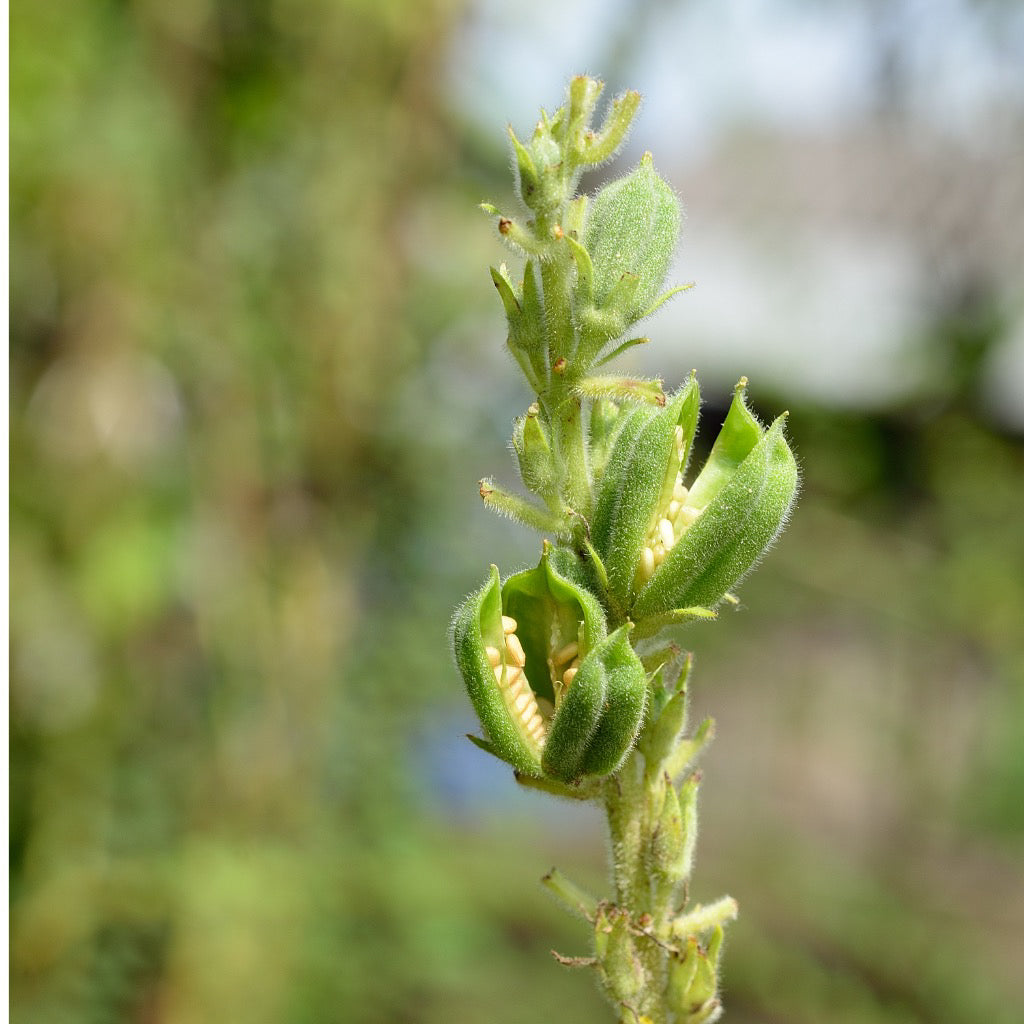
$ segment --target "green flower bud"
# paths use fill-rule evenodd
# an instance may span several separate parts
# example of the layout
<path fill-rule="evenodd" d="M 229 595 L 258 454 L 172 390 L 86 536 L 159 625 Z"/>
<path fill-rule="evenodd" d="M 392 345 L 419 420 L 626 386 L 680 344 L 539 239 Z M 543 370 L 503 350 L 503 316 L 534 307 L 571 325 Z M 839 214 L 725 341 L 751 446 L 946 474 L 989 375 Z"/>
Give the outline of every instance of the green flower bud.
<path fill-rule="evenodd" d="M 515 422 L 512 440 L 513 448 L 518 459 L 521 477 L 526 487 L 537 495 L 546 495 L 556 483 L 557 474 L 547 430 L 540 421 L 538 404 L 534 403 L 528 410 L 526 414 Z"/>
<path fill-rule="evenodd" d="M 673 955 L 670 962 L 667 995 L 669 1005 L 675 1013 L 675 1019 L 686 1024 L 711 1024 L 722 1016 L 722 1008 L 716 996 L 718 964 L 723 936 L 722 926 L 716 926 L 706 950 L 702 949 L 695 937 L 689 940 L 682 955 Z"/>
<path fill-rule="evenodd" d="M 614 442 L 627 417 L 622 415 L 619 404 L 605 397 L 599 397 L 593 404 L 590 415 L 589 436 L 590 469 L 594 486 L 599 489 Z"/>
<path fill-rule="evenodd" d="M 593 264 L 593 297 L 596 315 L 591 324 L 592 329 L 609 337 L 618 336 L 631 324 L 646 314 L 658 297 L 677 244 L 680 227 L 680 207 L 674 191 L 655 171 L 650 154 L 646 154 L 640 164 L 631 174 L 610 183 L 600 190 L 591 204 L 583 242 Z"/>
<path fill-rule="evenodd" d="M 689 940 L 682 955 L 673 955 L 669 965 L 669 982 L 667 993 L 669 1005 L 676 1014 L 675 1020 L 689 1024 L 712 1024 L 722 1016 L 722 1007 L 717 997 L 718 985 L 718 960 L 722 945 L 723 930 L 719 926 L 714 932 L 707 949 L 701 949 L 695 937 Z"/>
<path fill-rule="evenodd" d="M 528 776 L 552 778 L 572 784 L 587 776 L 604 776 L 616 770 L 635 742 L 645 713 L 646 679 L 642 665 L 628 643 L 628 626 L 607 637 L 603 611 L 592 594 L 559 570 L 577 567 L 572 555 L 546 545 L 539 567 L 510 576 L 503 585 L 494 566 L 488 583 L 465 602 L 454 618 L 453 643 L 456 659 L 488 739 L 477 743 Z"/>
<path fill-rule="evenodd" d="M 664 789 L 664 799 L 651 845 L 651 867 L 659 877 L 672 886 L 685 880 L 689 876 L 690 864 L 687 855 L 689 846 L 692 854 L 692 843 L 688 843 L 678 796 L 674 787 L 669 779 Z"/>
<path fill-rule="evenodd" d="M 625 911 L 613 906 L 601 905 L 595 919 L 595 947 L 605 988 L 615 1003 L 630 1003 L 645 990 L 647 983 L 642 964 L 636 954 L 635 941 L 630 929 L 629 917 Z"/>
<path fill-rule="evenodd" d="M 681 671 L 673 686 L 668 687 L 663 684 L 663 670 L 657 671 L 651 689 L 651 705 L 648 724 L 640 743 L 640 748 L 648 764 L 660 765 L 671 756 L 686 725 L 687 713 L 687 685 L 692 664 L 692 655 L 687 654 L 682 661 Z"/>
<path fill-rule="evenodd" d="M 673 609 L 715 606 L 756 564 L 781 532 L 795 498 L 799 480 L 795 459 L 783 435 L 783 417 L 765 432 L 745 407 L 743 379 L 737 389 L 730 411 L 706 464 L 689 491 L 680 483 L 657 528 L 664 534 L 664 558 L 652 565 L 646 552 L 636 580 L 638 592 L 632 611 L 636 620 L 671 613 Z"/>
<path fill-rule="evenodd" d="M 665 554 L 661 523 L 681 482 L 695 434 L 699 405 L 699 392 L 695 378 L 691 380 L 660 409 L 650 406 L 636 406 L 619 413 L 625 418 L 616 438 L 600 487 L 592 528 L 592 543 L 604 563 L 611 599 L 625 612 L 631 608 L 638 584 L 644 584 Z"/>

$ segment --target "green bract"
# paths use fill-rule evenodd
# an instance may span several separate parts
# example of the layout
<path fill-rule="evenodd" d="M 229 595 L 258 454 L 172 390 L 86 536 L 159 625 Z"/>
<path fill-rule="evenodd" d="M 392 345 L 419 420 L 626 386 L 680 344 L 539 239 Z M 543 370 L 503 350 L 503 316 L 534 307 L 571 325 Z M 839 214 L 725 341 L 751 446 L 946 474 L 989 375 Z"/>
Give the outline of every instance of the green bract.
<path fill-rule="evenodd" d="M 502 584 L 496 567 L 492 567 L 490 580 L 464 603 L 456 614 L 453 632 L 455 655 L 471 698 L 488 738 L 480 744 L 526 776 L 546 776 L 567 783 L 613 773 L 632 748 L 643 720 L 646 697 L 646 675 L 628 640 L 628 625 L 608 636 L 603 612 L 595 596 L 563 575 L 556 566 L 560 558 L 547 546 L 538 568 L 514 574 Z"/>

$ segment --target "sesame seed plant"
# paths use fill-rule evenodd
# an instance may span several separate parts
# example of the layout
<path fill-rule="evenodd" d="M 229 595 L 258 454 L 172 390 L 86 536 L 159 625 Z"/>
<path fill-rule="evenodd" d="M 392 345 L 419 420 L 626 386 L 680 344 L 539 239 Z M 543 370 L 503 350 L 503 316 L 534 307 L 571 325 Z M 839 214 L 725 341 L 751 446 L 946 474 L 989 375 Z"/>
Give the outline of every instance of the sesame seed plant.
<path fill-rule="evenodd" d="M 559 900 L 591 926 L 592 956 L 556 958 L 567 966 L 591 968 L 622 1023 L 707 1024 L 722 1015 L 717 976 L 724 926 L 738 911 L 732 897 L 690 906 L 687 891 L 693 865 L 700 775 L 694 763 L 713 734 L 711 719 L 688 733 L 686 707 L 691 658 L 664 634 L 693 620 L 710 619 L 782 530 L 797 491 L 797 468 L 779 419 L 765 429 L 747 407 L 743 379 L 704 466 L 691 472 L 689 460 L 698 422 L 699 392 L 695 375 L 668 394 L 661 382 L 601 372 L 619 354 L 648 339 L 633 334 L 633 326 L 686 286 L 662 290 L 680 227 L 680 203 L 647 154 L 630 174 L 604 185 L 594 196 L 575 195 L 582 171 L 608 161 L 621 147 L 641 99 L 632 91 L 613 100 L 599 129 L 590 128 L 603 83 L 582 75 L 571 80 L 565 103 L 552 115 L 543 112 L 528 144 L 510 131 L 516 190 L 526 215 L 512 217 L 485 203 L 502 239 L 524 265 L 516 276 L 504 265 L 490 271 L 508 322 L 508 346 L 536 397 L 513 427 L 512 444 L 528 499 L 484 479 L 479 490 L 487 507 L 545 534 L 538 566 L 503 577 L 494 565 L 485 584 L 456 611 L 452 633 L 455 657 L 484 732 L 472 742 L 511 765 L 519 783 L 554 795 L 603 804 L 611 840 L 611 894 L 599 900 L 554 870 L 543 881 Z"/>

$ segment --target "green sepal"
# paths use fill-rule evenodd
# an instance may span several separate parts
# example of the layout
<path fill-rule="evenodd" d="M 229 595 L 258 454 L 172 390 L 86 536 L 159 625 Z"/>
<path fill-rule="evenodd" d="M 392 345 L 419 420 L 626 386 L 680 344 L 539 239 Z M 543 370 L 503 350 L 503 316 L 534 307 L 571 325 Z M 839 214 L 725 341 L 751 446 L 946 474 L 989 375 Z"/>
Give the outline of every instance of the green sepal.
<path fill-rule="evenodd" d="M 542 767 L 546 774 L 567 782 L 572 782 L 582 777 L 584 759 L 599 724 L 606 701 L 608 686 L 607 671 L 597 649 L 585 658 L 553 718 L 542 756 Z"/>
<path fill-rule="evenodd" d="M 596 731 L 591 738 L 583 760 L 582 777 L 600 777 L 615 773 L 633 748 L 645 716 L 647 695 L 646 674 L 640 661 L 628 642 L 629 625 L 621 627 L 609 637 L 602 653 L 607 674 L 606 702 Z"/>
<path fill-rule="evenodd" d="M 679 915 L 671 922 L 669 934 L 671 941 L 684 941 L 713 929 L 723 927 L 725 923 L 735 920 L 738 915 L 738 906 L 736 900 L 729 896 L 725 896 L 707 905 L 697 904 L 690 911 Z"/>
<path fill-rule="evenodd" d="M 685 1020 L 691 1003 L 690 994 L 697 972 L 698 958 L 700 954 L 698 941 L 695 937 L 689 939 L 684 950 L 680 953 L 674 953 L 669 961 L 668 982 L 666 993 L 666 998 L 669 1005 L 675 1012 L 678 1020 Z"/>
<path fill-rule="evenodd" d="M 521 297 L 522 314 L 516 339 L 516 343 L 529 353 L 532 366 L 539 380 L 546 383 L 547 379 L 547 333 L 540 288 L 537 278 L 536 261 L 528 260 L 525 265 Z"/>
<path fill-rule="evenodd" d="M 637 596 L 633 610 L 636 621 L 684 607 L 714 608 L 757 563 L 783 529 L 796 495 L 798 484 L 798 467 L 783 434 L 783 418 L 779 417 L 732 471 L 716 472 L 707 487 L 716 492 L 709 504 L 686 530 Z M 746 443 L 745 431 L 737 448 Z"/>
<path fill-rule="evenodd" d="M 507 269 L 504 263 L 498 268 L 490 267 L 491 278 L 502 302 L 511 332 L 514 328 L 521 314 L 521 307 L 513 286 L 507 275 Z"/>
<path fill-rule="evenodd" d="M 670 495 L 677 473 L 685 469 L 696 428 L 699 405 L 699 391 L 695 377 L 691 377 L 685 386 L 670 397 L 663 409 L 641 406 L 630 412 L 616 439 L 599 492 L 592 527 L 592 541 L 603 561 L 608 575 L 610 596 L 620 608 L 628 611 L 632 604 L 634 583 L 641 554 L 666 490 Z M 676 426 L 682 429 L 682 452 L 676 442 Z M 685 607 L 680 602 L 672 608 Z"/>
<path fill-rule="evenodd" d="M 708 717 L 702 721 L 693 737 L 679 740 L 675 748 L 664 762 L 665 770 L 673 780 L 677 779 L 687 770 L 692 767 L 693 762 L 703 749 L 713 741 L 715 734 L 715 719 Z"/>
<path fill-rule="evenodd" d="M 675 853 L 676 859 L 673 866 L 678 882 L 687 879 L 691 873 L 695 854 L 697 834 L 697 801 L 701 777 L 700 772 L 694 772 L 684 780 L 678 791 L 678 803 L 682 843 Z M 671 783 L 667 789 L 673 790 Z"/>
<path fill-rule="evenodd" d="M 606 364 L 619 356 L 629 349 L 641 345 L 649 343 L 651 339 L 646 336 L 641 336 L 629 339 L 619 345 L 614 349 L 601 357 L 593 366 L 595 369 Z"/>
<path fill-rule="evenodd" d="M 598 100 L 604 88 L 604 82 L 585 75 L 576 75 L 570 82 L 568 90 L 568 102 L 567 135 L 571 153 L 579 152 L 584 134 L 588 128 Z"/>
<path fill-rule="evenodd" d="M 709 621 L 718 618 L 716 610 L 698 606 L 676 609 L 656 615 L 642 618 L 637 624 L 635 638 L 639 640 L 652 636 L 669 626 L 682 625 L 697 621 Z"/>
<path fill-rule="evenodd" d="M 452 637 L 454 654 L 472 703 L 486 733 L 486 741 L 477 743 L 524 774 L 536 776 L 541 774 L 540 749 L 522 730 L 509 709 L 486 653 L 486 646 L 503 648 L 501 583 L 497 567 L 492 565 L 490 577 L 483 587 L 468 598 L 457 611 L 453 622 Z"/>
<path fill-rule="evenodd" d="M 577 303 L 581 306 L 586 307 L 591 305 L 593 296 L 593 282 L 594 268 L 590 257 L 584 246 L 571 236 L 567 234 L 565 239 L 576 266 L 576 279 L 574 294 Z"/>
<path fill-rule="evenodd" d="M 503 612 L 518 621 L 517 634 L 526 656 L 525 672 L 536 694 L 554 704 L 556 697 L 550 661 L 553 655 L 572 642 L 578 643 L 581 661 L 606 638 L 607 632 L 603 610 L 595 596 L 562 573 L 567 560 L 560 549 L 545 543 L 540 563 L 536 568 L 523 571 L 509 577 L 502 588 Z"/>
<path fill-rule="evenodd" d="M 552 868 L 540 881 L 547 887 L 566 909 L 590 922 L 594 922 L 598 909 L 598 899 L 569 879 L 556 868 Z"/>
<path fill-rule="evenodd" d="M 545 773 L 568 782 L 609 775 L 616 771 L 632 748 L 643 720 L 646 697 L 646 678 L 643 668 L 628 640 L 629 626 L 622 626 L 583 658 L 578 671 L 555 711 L 541 761 Z"/>
<path fill-rule="evenodd" d="M 594 198 L 590 208 L 583 244 L 590 255 L 594 268 L 594 298 L 597 309 L 617 312 L 626 326 L 640 319 L 657 298 L 676 248 L 680 226 L 680 207 L 674 191 L 655 171 L 650 154 L 646 154 L 633 172 L 604 186 Z M 628 276 L 636 277 L 636 288 L 623 290 L 620 283 Z"/>
<path fill-rule="evenodd" d="M 760 440 L 764 432 L 760 424 L 747 407 L 745 399 L 747 380 L 744 376 L 738 383 L 728 412 L 705 464 L 689 489 L 689 493 L 685 504 L 697 508 L 704 508 L 714 499 L 735 473 L 739 466 Z"/>

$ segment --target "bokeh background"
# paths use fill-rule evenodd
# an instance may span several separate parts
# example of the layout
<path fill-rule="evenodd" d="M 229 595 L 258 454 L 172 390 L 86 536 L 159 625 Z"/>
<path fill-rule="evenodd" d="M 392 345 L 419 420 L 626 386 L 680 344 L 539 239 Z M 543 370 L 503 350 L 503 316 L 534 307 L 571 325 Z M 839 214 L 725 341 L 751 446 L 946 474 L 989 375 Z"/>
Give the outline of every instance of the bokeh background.
<path fill-rule="evenodd" d="M 791 529 L 721 622 L 680 634 L 696 652 L 695 715 L 716 714 L 719 737 L 706 759 L 695 897 L 740 899 L 725 962 L 728 1021 L 797 1024 L 1011 1024 L 1024 1016 L 1024 40 L 1023 8 L 1012 0 L 506 3 L 494 0 L 14 0 L 11 6 L 11 1003 L 16 1022 L 298 1022 L 514 1024 L 610 1020 L 588 977 L 558 967 L 547 952 L 586 953 L 586 932 L 549 901 L 536 881 L 553 863 L 600 890 L 605 852 L 599 815 L 518 792 L 509 775 L 462 738 L 474 725 L 445 641 L 450 610 L 495 561 L 510 571 L 537 558 L 537 538 L 482 511 L 474 483 L 486 473 L 514 480 L 504 439 L 530 398 L 502 351 L 502 317 L 486 269 L 504 254 L 477 201 L 512 202 L 503 124 L 528 132 L 539 106 L 556 107 L 568 76 L 583 69 L 648 98 L 618 173 L 648 148 L 689 209 L 675 280 L 698 282 L 649 324 L 654 343 L 627 365 L 678 382 L 696 365 L 706 393 L 705 444 L 740 374 L 764 417 L 787 408 L 806 483 Z"/>

